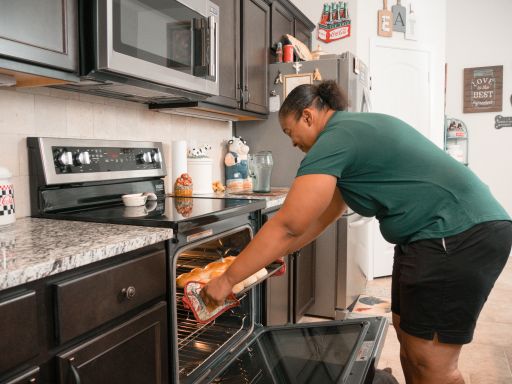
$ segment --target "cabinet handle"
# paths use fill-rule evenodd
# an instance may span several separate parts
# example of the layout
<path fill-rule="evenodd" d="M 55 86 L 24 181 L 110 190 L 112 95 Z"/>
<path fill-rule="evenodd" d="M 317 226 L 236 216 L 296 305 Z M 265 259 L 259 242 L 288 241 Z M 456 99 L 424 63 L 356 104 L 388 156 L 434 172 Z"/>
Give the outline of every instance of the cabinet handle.
<path fill-rule="evenodd" d="M 133 299 L 136 295 L 136 291 L 135 287 L 131 286 L 127 287 L 129 288 L 124 288 L 121 290 L 121 294 L 128 300 L 129 300 Z"/>
<path fill-rule="evenodd" d="M 246 84 L 244 91 L 247 96 L 246 95 L 246 100 L 244 100 L 248 103 L 250 101 L 251 95 L 249 90 L 248 89 L 247 85 Z"/>
<path fill-rule="evenodd" d="M 75 359 L 74 357 L 73 357 L 69 359 L 70 370 L 75 384 L 81 384 L 81 381 L 79 373 L 77 369 L 74 365 L 73 363 Z"/>

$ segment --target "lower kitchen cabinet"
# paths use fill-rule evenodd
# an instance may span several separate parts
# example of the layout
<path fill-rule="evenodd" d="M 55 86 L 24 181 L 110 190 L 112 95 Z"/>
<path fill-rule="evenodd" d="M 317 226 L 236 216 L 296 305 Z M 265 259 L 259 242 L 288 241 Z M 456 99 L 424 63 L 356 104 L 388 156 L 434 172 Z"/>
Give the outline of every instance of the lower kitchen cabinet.
<path fill-rule="evenodd" d="M 109 331 L 90 340 L 85 341 L 58 355 L 57 359 L 59 371 L 58 382 L 62 384 L 95 384 L 99 383 L 120 384 L 160 384 L 167 383 L 168 378 L 167 369 L 167 341 L 166 302 L 160 302 L 150 309 L 141 313 L 134 318 Z"/>
<path fill-rule="evenodd" d="M 59 384 L 163 384 L 168 382 L 168 354 L 166 258 L 165 243 L 155 244 L 43 279 L 33 281 L 10 290 L 0 291 L 0 384 L 30 383 Z"/>
<path fill-rule="evenodd" d="M 8 298 L 0 300 L 0 374 L 16 367 L 38 355 L 38 339 L 37 341 L 38 328 L 36 308 L 36 293 L 32 290 L 27 290 Z"/>
<path fill-rule="evenodd" d="M 286 272 L 281 276 L 269 278 L 265 283 L 263 297 L 265 302 L 262 304 L 264 316 L 263 319 L 264 325 L 270 326 L 279 325 L 284 325 L 290 323 L 297 323 L 300 319 L 314 303 L 315 299 L 315 243 L 312 242 L 293 254 L 287 255 L 284 259 L 286 266 Z M 263 224 L 276 214 L 278 209 L 262 213 L 262 223 Z"/>
<path fill-rule="evenodd" d="M 34 384 L 43 383 L 40 381 L 39 372 L 39 367 L 34 367 L 6 381 L 2 381 L 1 384 Z"/>
<path fill-rule="evenodd" d="M 315 299 L 315 247 L 313 241 L 294 254 L 293 265 L 293 289 L 294 293 L 293 297 L 294 303 L 294 314 L 293 319 L 294 323 L 298 322 L 300 319 L 314 303 Z"/>

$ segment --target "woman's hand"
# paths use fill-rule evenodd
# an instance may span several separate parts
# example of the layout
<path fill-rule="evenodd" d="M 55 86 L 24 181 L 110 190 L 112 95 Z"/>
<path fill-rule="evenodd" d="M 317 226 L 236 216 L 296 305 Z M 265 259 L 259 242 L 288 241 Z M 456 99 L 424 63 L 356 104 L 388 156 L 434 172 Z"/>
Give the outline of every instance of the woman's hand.
<path fill-rule="evenodd" d="M 201 296 L 209 311 L 211 311 L 217 307 L 223 305 L 227 296 L 232 292 L 233 285 L 229 282 L 225 273 L 218 277 L 214 278 L 207 283 L 203 288 L 200 293 Z"/>

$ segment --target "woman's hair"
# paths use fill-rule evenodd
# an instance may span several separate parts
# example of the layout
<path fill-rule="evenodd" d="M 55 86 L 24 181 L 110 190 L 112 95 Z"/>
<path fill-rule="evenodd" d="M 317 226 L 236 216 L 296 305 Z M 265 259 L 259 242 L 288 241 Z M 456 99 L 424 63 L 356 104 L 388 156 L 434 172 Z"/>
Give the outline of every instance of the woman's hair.
<path fill-rule="evenodd" d="M 339 87 L 335 81 L 329 80 L 316 85 L 308 84 L 301 85 L 293 89 L 284 101 L 279 111 L 279 117 L 283 118 L 293 113 L 297 121 L 302 114 L 303 110 L 309 107 L 313 107 L 318 110 L 328 109 L 339 110 L 345 110 L 348 106 L 348 99 L 344 91 Z"/>

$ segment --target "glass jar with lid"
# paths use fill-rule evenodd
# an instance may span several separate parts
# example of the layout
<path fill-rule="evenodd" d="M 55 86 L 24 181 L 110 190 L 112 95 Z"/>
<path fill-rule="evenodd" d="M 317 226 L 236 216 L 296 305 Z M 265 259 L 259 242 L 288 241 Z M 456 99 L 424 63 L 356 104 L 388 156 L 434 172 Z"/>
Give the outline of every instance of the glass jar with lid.
<path fill-rule="evenodd" d="M 271 151 L 261 151 L 254 154 L 248 154 L 248 164 L 250 175 L 252 179 L 253 189 L 254 192 L 259 192 L 266 193 L 271 192 L 271 176 L 273 164 L 273 160 Z"/>

